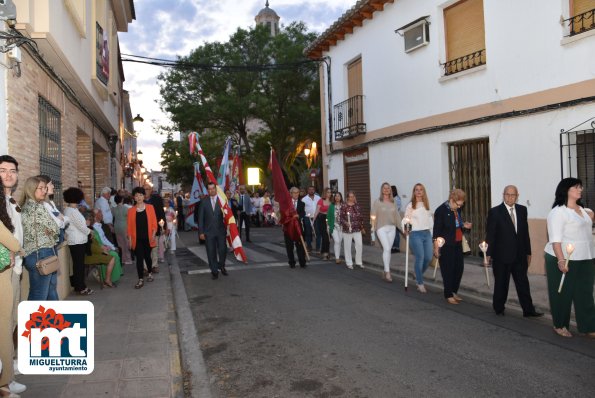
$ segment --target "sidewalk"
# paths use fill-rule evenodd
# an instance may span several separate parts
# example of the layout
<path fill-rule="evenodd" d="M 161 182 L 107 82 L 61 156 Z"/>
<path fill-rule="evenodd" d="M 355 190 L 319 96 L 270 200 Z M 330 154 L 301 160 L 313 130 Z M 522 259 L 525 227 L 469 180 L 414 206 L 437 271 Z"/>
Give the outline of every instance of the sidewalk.
<path fill-rule="evenodd" d="M 89 375 L 41 376 L 37 375 L 20 375 L 15 378 L 28 387 L 21 397 L 183 397 L 183 387 L 176 321 L 169 268 L 168 263 L 160 263 L 160 273 L 154 275 L 155 281 L 151 283 L 146 282 L 142 289 L 133 289 L 137 280 L 135 264 L 125 266 L 125 274 L 118 283 L 118 287 L 99 289 L 99 285 L 91 276 L 87 282 L 88 287 L 96 291 L 92 296 L 79 296 L 71 294 L 66 300 L 88 300 L 93 303 L 95 311 L 95 370 Z"/>
<path fill-rule="evenodd" d="M 482 259 L 465 255 L 464 260 L 465 266 L 460 288 L 459 295 L 464 296 L 472 296 L 489 304 L 489 309 L 491 307 L 494 283 L 494 279 L 491 267 L 489 269 L 490 288 L 486 283 L 485 270 Z M 530 275 L 528 275 L 533 303 L 537 311 L 543 312 L 549 317 L 549 302 L 547 288 L 547 283 L 545 275 Z M 365 265 L 383 270 L 382 253 L 381 245 L 377 241 L 375 246 L 363 245 L 363 261 Z M 391 254 L 391 273 L 399 277 L 393 283 L 404 284 L 405 262 L 406 255 L 404 250 L 400 253 Z M 442 292 L 443 288 L 440 270 L 436 271 L 436 282 L 433 278 L 434 269 L 430 266 L 424 275 L 424 283 L 429 290 Z M 508 310 L 517 310 L 522 313 L 516 292 L 514 282 L 511 277 L 508 299 L 506 306 Z M 408 290 L 415 294 L 419 294 L 416 289 L 414 266 L 415 258 L 410 253 L 409 264 L 409 273 Z M 331 240 L 331 250 L 334 245 Z M 405 247 L 404 241 L 401 246 Z"/>

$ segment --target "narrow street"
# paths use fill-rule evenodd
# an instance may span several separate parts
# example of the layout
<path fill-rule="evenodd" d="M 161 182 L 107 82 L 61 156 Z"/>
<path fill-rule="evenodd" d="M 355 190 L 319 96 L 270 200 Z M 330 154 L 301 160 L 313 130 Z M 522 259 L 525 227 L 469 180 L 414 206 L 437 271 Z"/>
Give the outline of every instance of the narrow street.
<path fill-rule="evenodd" d="M 287 267 L 280 228 L 254 228 L 246 250 L 250 263 L 243 266 L 228 256 L 229 276 L 213 281 L 207 268 L 205 248 L 197 245 L 195 234 L 181 234 L 188 248 L 179 248 L 176 255 L 192 311 L 213 394 L 222 397 L 352 397 L 439 396 L 443 397 L 512 396 L 590 396 L 595 389 L 595 345 L 589 339 L 577 336 L 570 340 L 553 335 L 549 319 L 528 320 L 519 315 L 495 316 L 488 304 L 468 298 L 459 307 L 446 304 L 440 291 L 433 289 L 423 296 L 411 288 L 405 292 L 398 278 L 391 284 L 384 283 L 376 269 L 352 270 L 314 257 L 306 269 Z"/>

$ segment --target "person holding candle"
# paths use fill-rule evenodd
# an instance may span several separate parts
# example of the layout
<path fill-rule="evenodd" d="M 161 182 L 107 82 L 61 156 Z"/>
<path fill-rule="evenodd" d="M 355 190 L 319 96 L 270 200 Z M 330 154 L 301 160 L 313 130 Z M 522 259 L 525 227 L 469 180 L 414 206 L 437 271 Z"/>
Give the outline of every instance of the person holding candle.
<path fill-rule="evenodd" d="M 433 234 L 434 244 L 434 255 L 440 259 L 440 269 L 443 281 L 444 291 L 444 296 L 449 304 L 458 304 L 463 299 L 457 295 L 464 269 L 463 252 L 462 244 L 463 236 L 463 229 L 470 229 L 473 225 L 469 222 L 464 222 L 461 213 L 461 209 L 464 204 L 466 196 L 465 192 L 460 189 L 453 189 L 449 195 L 449 199 L 437 208 L 434 214 Z M 441 249 L 436 241 L 438 237 L 442 237 L 445 242 Z"/>
<path fill-rule="evenodd" d="M 415 257 L 415 271 L 417 290 L 421 293 L 426 293 L 423 276 L 429 265 L 432 259 L 433 253 L 432 236 L 431 231 L 433 224 L 432 214 L 430 210 L 429 200 L 424 185 L 420 183 L 416 183 L 413 189 L 411 202 L 406 207 L 404 219 L 408 219 L 412 227 L 410 233 L 403 228 L 405 235 L 410 234 L 410 245 L 413 250 Z"/>
<path fill-rule="evenodd" d="M 327 223 L 327 214 L 329 210 L 329 206 L 331 205 L 331 192 L 330 188 L 325 188 L 322 198 L 318 201 L 314 215 L 317 237 L 321 237 L 321 244 L 320 249 L 321 255 L 324 260 L 329 260 L 330 243 L 329 230 Z"/>
<path fill-rule="evenodd" d="M 327 221 L 329 228 L 329 232 L 331 235 L 334 242 L 334 251 L 336 265 L 341 263 L 340 254 L 342 239 L 342 232 L 340 224 L 340 215 L 341 209 L 343 202 L 343 198 L 341 192 L 336 192 L 333 196 L 333 200 L 329 207 L 327 214 Z"/>
<path fill-rule="evenodd" d="M 380 197 L 374 203 L 371 210 L 372 228 L 374 229 L 383 249 L 383 259 L 384 271 L 382 277 L 386 282 L 392 282 L 390 270 L 391 248 L 395 238 L 396 229 L 401 223 L 401 218 L 396 208 L 390 184 L 386 183 L 381 184 L 380 193 Z"/>
<path fill-rule="evenodd" d="M 569 328 L 571 308 L 574 303 L 577 331 L 595 339 L 595 305 L 593 295 L 593 286 L 595 278 L 595 246 L 592 235 L 592 229 L 593 221 L 588 213 L 583 207 L 581 201 L 583 188 L 581 180 L 574 178 L 563 178 L 556 188 L 554 204 L 547 218 L 547 225 L 549 240 L 545 247 L 545 261 L 548 292 L 554 328 L 554 332 L 563 337 L 572 337 Z M 560 294 L 558 291 L 563 274 L 566 274 L 564 283 L 561 287 Z M 574 249 L 570 254 L 568 247 Z"/>
<path fill-rule="evenodd" d="M 519 196 L 517 186 L 509 185 L 504 188 L 503 195 L 503 202 L 499 205 L 490 209 L 488 213 L 486 231 L 487 255 L 486 259 L 487 263 L 492 263 L 494 278 L 493 309 L 497 315 L 504 315 L 505 305 L 508 295 L 509 285 L 511 274 L 514 281 L 520 304 L 523 310 L 523 317 L 540 317 L 544 314 L 536 311 L 532 301 L 527 273 L 531 260 L 531 248 L 527 215 L 527 208 L 516 203 Z"/>
<path fill-rule="evenodd" d="M 352 241 L 355 241 L 355 251 L 356 255 L 355 262 L 358 267 L 363 268 L 362 252 L 363 248 L 362 238 L 362 234 L 364 230 L 363 225 L 363 217 L 360 207 L 357 203 L 355 194 L 353 191 L 349 191 L 346 198 L 346 202 L 341 206 L 340 219 L 343 236 L 345 260 L 347 268 L 353 269 L 353 264 L 351 248 Z"/>

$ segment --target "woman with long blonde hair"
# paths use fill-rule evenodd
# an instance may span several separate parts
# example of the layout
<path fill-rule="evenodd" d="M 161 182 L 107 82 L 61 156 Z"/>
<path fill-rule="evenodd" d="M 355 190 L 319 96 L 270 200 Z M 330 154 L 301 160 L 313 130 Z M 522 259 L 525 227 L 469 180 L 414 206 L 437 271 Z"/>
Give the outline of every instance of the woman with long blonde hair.
<path fill-rule="evenodd" d="M 423 184 L 417 183 L 413 188 L 411 197 L 411 201 L 406 207 L 404 220 L 408 220 L 412 227 L 410 232 L 404 229 L 405 235 L 409 234 L 410 238 L 410 244 L 415 256 L 415 273 L 417 286 L 417 290 L 421 293 L 426 293 L 423 277 L 424 272 L 426 271 L 432 259 L 433 253 L 432 236 L 431 231 L 433 224 L 433 218 L 426 190 Z"/>
<path fill-rule="evenodd" d="M 374 203 L 371 210 L 372 226 L 374 229 L 383 249 L 383 262 L 384 268 L 383 279 L 387 282 L 392 282 L 390 270 L 391 248 L 395 238 L 396 229 L 400 224 L 400 216 L 395 205 L 395 201 L 392 194 L 391 185 L 385 182 L 381 185 L 380 192 L 380 197 Z"/>
<path fill-rule="evenodd" d="M 41 275 L 35 266 L 38 261 L 56 254 L 55 246 L 59 236 L 60 228 L 46 209 L 44 204 L 47 193 L 46 183 L 40 177 L 31 177 L 26 180 L 22 202 L 22 222 L 24 242 L 23 247 L 25 254 L 23 264 L 29 273 L 30 285 L 28 300 L 58 300 L 57 287 L 57 271 L 47 275 Z"/>

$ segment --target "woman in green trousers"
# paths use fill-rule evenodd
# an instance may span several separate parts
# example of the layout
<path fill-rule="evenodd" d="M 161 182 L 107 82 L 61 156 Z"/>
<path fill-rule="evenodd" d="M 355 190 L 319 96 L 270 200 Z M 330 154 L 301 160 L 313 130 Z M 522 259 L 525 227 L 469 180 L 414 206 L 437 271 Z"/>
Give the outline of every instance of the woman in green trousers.
<path fill-rule="evenodd" d="M 583 189 L 581 180 L 574 178 L 564 178 L 558 185 L 556 189 L 554 205 L 547 218 L 547 225 L 549 240 L 545 248 L 546 271 L 550 304 L 555 333 L 564 337 L 572 337 L 569 329 L 571 307 L 574 303 L 577 326 L 579 333 L 585 334 L 589 337 L 595 338 L 595 305 L 593 295 L 593 289 L 595 274 L 595 245 L 592 234 L 593 216 L 591 212 L 584 209 L 581 202 L 581 198 Z M 563 285 L 560 286 L 561 278 L 565 274 Z M 567 268 L 566 263 L 570 257 Z"/>

